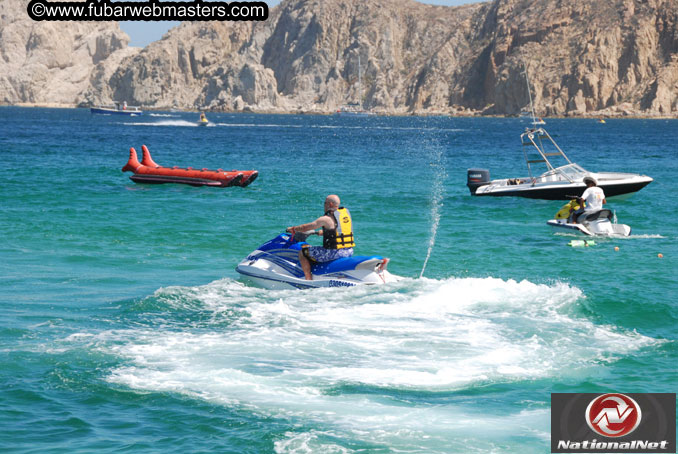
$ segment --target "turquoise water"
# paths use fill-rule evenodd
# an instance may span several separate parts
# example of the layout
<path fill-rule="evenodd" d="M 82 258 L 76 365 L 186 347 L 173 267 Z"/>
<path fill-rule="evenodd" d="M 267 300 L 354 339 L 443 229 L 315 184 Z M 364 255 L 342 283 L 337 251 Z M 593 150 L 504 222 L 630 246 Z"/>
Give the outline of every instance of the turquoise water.
<path fill-rule="evenodd" d="M 568 248 L 572 236 L 555 234 L 544 224 L 560 208 L 561 202 L 471 197 L 465 185 L 468 167 L 487 167 L 495 178 L 525 175 L 519 135 L 526 125 L 521 119 L 305 116 L 210 114 L 210 127 L 196 128 L 197 114 L 163 113 L 134 118 L 91 116 L 89 111 L 0 107 L 0 151 L 3 165 L 0 206 L 0 451 L 18 453 L 158 452 L 283 453 L 392 453 L 547 452 L 550 446 L 550 392 L 676 392 L 678 343 L 676 190 L 678 127 L 677 120 L 549 120 L 546 127 L 573 160 L 591 171 L 625 171 L 650 175 L 656 181 L 626 201 L 608 201 L 620 220 L 634 228 L 630 239 L 599 240 L 589 248 Z M 359 253 L 390 256 L 389 270 L 406 279 L 385 287 L 303 291 L 269 291 L 243 286 L 233 268 L 247 253 L 288 226 L 316 219 L 327 193 L 338 193 L 353 215 Z M 131 145 L 138 149 L 146 143 L 159 165 L 259 170 L 261 176 L 248 188 L 198 188 L 176 185 L 136 185 L 121 171 Z"/>

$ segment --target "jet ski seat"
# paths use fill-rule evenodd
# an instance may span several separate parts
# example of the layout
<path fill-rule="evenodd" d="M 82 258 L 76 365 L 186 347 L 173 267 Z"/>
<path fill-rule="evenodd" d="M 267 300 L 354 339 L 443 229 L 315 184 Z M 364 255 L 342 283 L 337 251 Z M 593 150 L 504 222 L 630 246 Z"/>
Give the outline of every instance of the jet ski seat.
<path fill-rule="evenodd" d="M 591 222 L 595 221 L 599 219 L 604 219 L 606 218 L 610 220 L 614 217 L 610 209 L 602 209 L 597 211 L 589 213 L 584 213 L 585 217 L 579 220 L 579 222 Z"/>

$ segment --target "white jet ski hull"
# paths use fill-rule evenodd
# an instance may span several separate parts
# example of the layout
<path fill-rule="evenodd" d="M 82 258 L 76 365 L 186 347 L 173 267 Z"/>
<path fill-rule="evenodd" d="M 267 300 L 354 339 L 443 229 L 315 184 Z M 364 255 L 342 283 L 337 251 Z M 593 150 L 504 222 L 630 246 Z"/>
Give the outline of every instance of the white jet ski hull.
<path fill-rule="evenodd" d="M 303 271 L 298 260 L 298 255 L 301 243 L 290 242 L 290 236 L 283 234 L 266 243 L 250 254 L 237 265 L 236 271 L 242 275 L 244 280 L 248 281 L 257 286 L 269 289 L 299 289 L 333 287 L 350 287 L 360 285 L 377 285 L 396 282 L 402 278 L 392 274 L 385 269 L 389 260 L 379 256 L 357 256 L 351 257 L 313 266 L 313 280 L 305 280 Z"/>
<path fill-rule="evenodd" d="M 564 220 L 559 220 L 554 219 L 547 221 L 547 224 L 557 230 L 567 231 L 575 233 L 580 233 L 589 236 L 607 236 L 611 237 L 620 236 L 625 237 L 630 235 L 632 229 L 628 225 L 622 224 L 615 224 L 607 220 L 601 220 L 574 224 L 572 223 L 568 223 Z"/>
<path fill-rule="evenodd" d="M 311 281 L 277 272 L 265 261 L 260 261 L 250 265 L 249 262 L 243 261 L 237 266 L 236 271 L 242 275 L 244 280 L 246 280 L 258 287 L 275 290 L 316 288 L 337 287 L 349 287 L 361 285 L 378 285 L 392 282 L 396 282 L 400 279 L 384 269 L 381 273 L 367 271 L 362 273 L 346 273 L 342 276 L 318 276 L 314 275 Z"/>

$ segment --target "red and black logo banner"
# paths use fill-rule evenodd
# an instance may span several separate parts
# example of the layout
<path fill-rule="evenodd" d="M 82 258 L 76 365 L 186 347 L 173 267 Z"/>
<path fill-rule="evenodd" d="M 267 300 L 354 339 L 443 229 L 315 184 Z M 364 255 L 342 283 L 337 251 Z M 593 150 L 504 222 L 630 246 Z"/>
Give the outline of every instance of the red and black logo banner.
<path fill-rule="evenodd" d="M 591 453 L 622 453 L 626 452 L 641 453 L 676 453 L 676 393 L 552 393 L 551 398 L 551 452 L 558 453 L 584 452 Z"/>

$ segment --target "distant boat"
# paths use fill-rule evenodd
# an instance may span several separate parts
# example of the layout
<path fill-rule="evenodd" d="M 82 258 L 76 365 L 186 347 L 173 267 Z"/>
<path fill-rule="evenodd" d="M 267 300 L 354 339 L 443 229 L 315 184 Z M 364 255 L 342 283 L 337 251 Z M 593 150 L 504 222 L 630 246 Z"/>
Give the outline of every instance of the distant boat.
<path fill-rule="evenodd" d="M 206 126 L 210 123 L 209 122 L 204 113 L 202 113 L 201 112 L 200 117 L 198 124 L 200 126 Z"/>
<path fill-rule="evenodd" d="M 545 125 L 546 123 L 544 119 L 540 117 L 535 117 L 532 112 L 526 111 L 522 111 L 519 115 L 520 118 L 531 118 L 531 124 L 535 126 L 540 125 Z"/>
<path fill-rule="evenodd" d="M 93 107 L 89 109 L 92 114 L 106 114 L 134 116 L 142 115 L 143 111 L 137 106 L 128 106 L 126 102 L 121 105 L 117 102 L 115 106 L 105 106 Z"/>
<path fill-rule="evenodd" d="M 605 124 L 606 122 L 604 118 L 600 118 L 598 121 L 598 123 Z"/>
<path fill-rule="evenodd" d="M 348 116 L 371 116 L 375 113 L 368 111 L 364 110 L 358 103 L 350 103 L 340 107 L 336 112 L 337 115 Z"/>
<path fill-rule="evenodd" d="M 361 71 L 360 56 L 358 53 L 358 87 L 359 97 L 360 101 L 356 103 L 349 103 L 342 106 L 336 111 L 336 115 L 347 116 L 371 116 L 375 113 L 365 110 L 362 105 L 362 94 L 361 75 Z"/>

